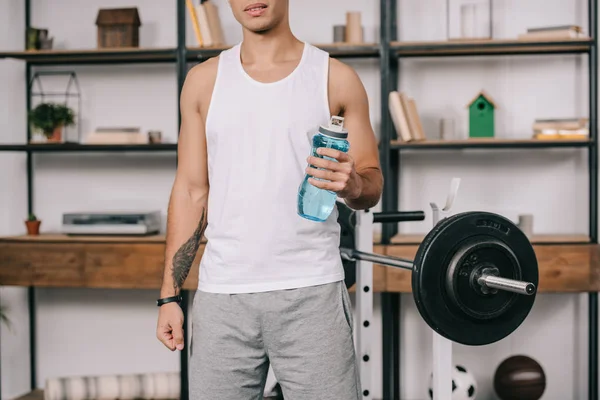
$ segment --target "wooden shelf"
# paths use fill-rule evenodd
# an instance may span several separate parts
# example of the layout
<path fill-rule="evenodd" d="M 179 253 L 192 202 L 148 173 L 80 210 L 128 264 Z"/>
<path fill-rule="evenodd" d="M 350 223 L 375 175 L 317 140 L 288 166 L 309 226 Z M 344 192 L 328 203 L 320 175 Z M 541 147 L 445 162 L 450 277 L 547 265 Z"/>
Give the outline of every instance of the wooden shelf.
<path fill-rule="evenodd" d="M 161 287 L 164 264 L 165 242 L 161 236 L 148 237 L 98 236 L 87 236 L 71 237 L 49 234 L 50 235 L 7 237 L 0 239 L 0 285 L 52 287 L 74 287 L 120 289 L 157 289 Z M 197 286 L 198 268 L 193 268 L 183 288 L 194 290 Z M 204 248 L 201 244 L 196 266 Z"/>
<path fill-rule="evenodd" d="M 541 139 L 524 139 L 472 138 L 474 139 L 454 140 L 435 140 L 413 141 L 408 142 L 397 140 L 392 140 L 390 148 L 395 150 L 410 149 L 416 150 L 433 149 L 463 149 L 498 148 L 507 149 L 530 148 L 575 148 L 588 147 L 592 145 L 593 141 L 586 139 L 569 140 L 565 139 L 561 140 Z"/>
<path fill-rule="evenodd" d="M 429 57 L 452 56 L 507 55 L 563 54 L 568 53 L 573 54 L 589 52 L 594 43 L 591 39 L 580 38 L 571 40 L 546 40 L 528 41 L 515 39 L 469 40 L 435 41 L 401 42 L 390 42 L 390 49 L 395 56 L 402 57 Z"/>
<path fill-rule="evenodd" d="M 164 265 L 165 237 L 161 235 L 143 237 L 121 236 L 69 236 L 58 234 L 44 234 L 37 236 L 26 236 L 0 237 L 0 285 L 14 286 L 62 287 L 121 289 L 160 289 Z M 600 246 L 596 244 L 579 244 L 575 242 L 589 240 L 582 235 L 546 235 L 532 238 L 538 260 L 540 275 L 539 292 L 577 292 L 600 291 Z M 407 293 L 411 291 L 410 271 L 374 264 L 373 291 L 378 292 L 396 292 Z M 422 236 L 395 237 L 396 243 L 388 245 L 375 244 L 372 252 L 410 259 L 414 257 Z M 206 244 L 203 240 L 189 277 L 183 288 L 190 290 L 197 290 L 198 266 Z"/>
<path fill-rule="evenodd" d="M 60 152 L 101 152 L 105 151 L 110 152 L 175 152 L 177 149 L 177 143 L 139 144 L 90 144 L 68 143 L 35 143 L 33 144 L 0 144 L 0 151 L 9 152 L 51 152 L 55 153 Z"/>
<path fill-rule="evenodd" d="M 35 236 L 27 235 L 0 237 L 0 285 L 19 286 L 101 288 L 110 289 L 159 289 L 162 283 L 162 274 L 164 266 L 165 235 L 141 236 L 69 236 L 61 234 L 42 234 Z M 373 280 L 374 291 L 379 292 L 385 290 L 385 268 L 380 266 L 375 266 Z M 196 266 L 191 272 L 184 285 L 184 289 L 193 290 L 197 289 L 198 269 Z M 206 242 L 203 237 L 194 266 L 199 264 Z M 379 245 L 374 245 L 374 252 L 383 253 L 384 249 Z"/>
<path fill-rule="evenodd" d="M 538 260 L 539 278 L 538 293 L 571 293 L 600 291 L 600 246 L 596 244 L 539 244 L 533 246 Z M 394 268 L 386 268 L 386 291 L 406 293 L 411 292 L 411 272 Z M 385 247 L 386 255 L 409 259 L 413 259 L 418 249 L 418 245 L 390 245 Z"/>
<path fill-rule="evenodd" d="M 7 58 L 25 61 L 37 65 L 93 64 L 112 63 L 145 63 L 150 62 L 155 63 L 176 61 L 176 48 L 114 48 L 112 49 L 88 49 L 54 50 L 18 51 L 8 52 L 0 52 L 0 58 Z"/>
<path fill-rule="evenodd" d="M 166 240 L 166 236 L 162 234 L 142 236 L 132 235 L 67 235 L 59 233 L 46 233 L 48 234 L 32 235 L 6 236 L 0 238 L 0 243 L 5 242 L 28 243 L 121 243 L 125 242 L 132 243 L 160 243 L 164 244 Z"/>

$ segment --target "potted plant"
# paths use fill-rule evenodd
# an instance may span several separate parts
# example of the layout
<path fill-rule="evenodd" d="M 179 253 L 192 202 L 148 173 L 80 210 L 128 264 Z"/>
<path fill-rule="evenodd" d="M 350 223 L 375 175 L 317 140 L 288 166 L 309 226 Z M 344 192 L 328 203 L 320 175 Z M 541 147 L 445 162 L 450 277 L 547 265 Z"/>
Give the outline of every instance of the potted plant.
<path fill-rule="evenodd" d="M 32 125 L 42 131 L 48 142 L 62 142 L 63 127 L 74 125 L 74 111 L 64 104 L 50 103 L 41 103 L 29 112 L 29 120 Z"/>
<path fill-rule="evenodd" d="M 28 234 L 29 235 L 39 235 L 39 230 L 41 222 L 34 214 L 30 214 L 25 222 Z"/>

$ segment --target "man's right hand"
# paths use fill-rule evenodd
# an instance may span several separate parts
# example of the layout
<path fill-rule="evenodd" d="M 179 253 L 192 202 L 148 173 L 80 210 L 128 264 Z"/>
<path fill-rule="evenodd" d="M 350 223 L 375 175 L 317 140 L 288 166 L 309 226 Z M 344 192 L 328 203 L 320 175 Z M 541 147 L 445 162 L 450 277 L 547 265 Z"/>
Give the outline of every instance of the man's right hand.
<path fill-rule="evenodd" d="M 172 351 L 179 350 L 183 350 L 184 346 L 183 328 L 184 316 L 183 311 L 177 303 L 168 303 L 161 306 L 160 305 L 157 328 L 157 338 L 168 348 Z"/>

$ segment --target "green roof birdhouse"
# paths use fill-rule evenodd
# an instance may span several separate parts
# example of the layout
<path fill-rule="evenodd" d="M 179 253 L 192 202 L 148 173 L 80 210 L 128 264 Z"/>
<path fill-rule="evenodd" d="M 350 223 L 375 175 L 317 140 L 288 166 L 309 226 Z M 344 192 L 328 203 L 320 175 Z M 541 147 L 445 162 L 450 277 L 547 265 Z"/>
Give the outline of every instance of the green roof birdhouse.
<path fill-rule="evenodd" d="M 468 105 L 469 113 L 469 137 L 474 138 L 494 138 L 494 113 L 496 106 L 490 96 L 482 90 Z"/>

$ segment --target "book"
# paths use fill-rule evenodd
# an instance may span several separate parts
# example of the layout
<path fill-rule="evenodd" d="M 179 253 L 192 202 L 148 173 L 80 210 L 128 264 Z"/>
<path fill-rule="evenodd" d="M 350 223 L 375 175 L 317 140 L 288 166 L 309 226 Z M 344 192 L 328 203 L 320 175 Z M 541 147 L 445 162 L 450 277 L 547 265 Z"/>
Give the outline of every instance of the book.
<path fill-rule="evenodd" d="M 83 143 L 87 144 L 148 144 L 148 136 L 143 134 L 139 127 L 98 127 L 95 131 L 88 134 L 86 139 Z"/>
<path fill-rule="evenodd" d="M 551 139 L 555 140 L 566 139 L 584 139 L 589 138 L 589 119 L 576 117 L 572 118 L 561 118 L 539 119 L 535 120 L 532 127 L 533 131 L 533 137 L 536 139 Z"/>
<path fill-rule="evenodd" d="M 415 101 L 404 93 L 401 92 L 400 95 L 401 100 L 404 110 L 404 112 L 407 118 L 412 138 L 415 140 L 426 140 L 425 136 L 417 110 Z"/>
<path fill-rule="evenodd" d="M 186 0 L 186 6 L 190 15 L 191 20 L 195 35 L 198 46 L 202 47 L 204 43 L 202 34 L 200 28 L 198 18 L 195 7 L 193 5 L 192 0 Z"/>
<path fill-rule="evenodd" d="M 200 28 L 204 43 L 203 46 L 209 47 L 214 45 L 213 37 L 211 33 L 208 17 L 203 3 L 201 3 L 196 6 L 196 13 L 198 16 L 198 20 Z"/>
<path fill-rule="evenodd" d="M 580 140 L 589 139 L 589 135 L 586 133 L 579 133 L 573 132 L 575 133 L 558 133 L 554 134 L 542 133 L 535 133 L 533 136 L 534 139 L 543 140 Z"/>
<path fill-rule="evenodd" d="M 575 130 L 585 128 L 587 128 L 589 119 L 587 118 L 560 118 L 558 119 L 536 119 L 533 124 L 532 128 L 534 131 L 551 130 Z"/>
<path fill-rule="evenodd" d="M 576 25 L 559 25 L 557 26 L 549 26 L 543 27 L 529 28 L 528 27 L 527 32 L 536 32 L 553 31 L 557 31 L 572 30 L 578 32 L 582 32 L 582 28 L 580 26 Z"/>
<path fill-rule="evenodd" d="M 406 142 L 411 141 L 415 138 L 411 135 L 411 131 L 408 123 L 408 119 L 404 110 L 399 92 L 395 91 L 391 91 L 389 94 L 388 106 L 391 118 L 396 131 L 400 139 Z"/>
<path fill-rule="evenodd" d="M 562 39 L 567 39 L 586 38 L 586 35 L 584 34 L 579 26 L 565 25 L 567 26 L 557 26 L 534 28 L 529 28 L 526 33 L 518 35 L 518 39 L 523 40 L 548 40 L 553 39 L 557 40 Z"/>
<path fill-rule="evenodd" d="M 210 0 L 204 0 L 201 5 L 205 10 L 205 12 L 209 29 L 211 36 L 213 46 L 221 46 L 225 45 L 224 33 L 218 11 L 218 7 Z"/>

